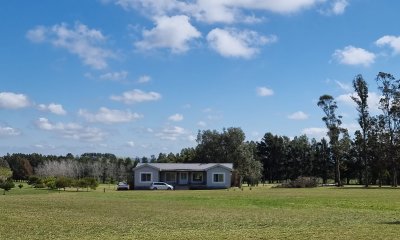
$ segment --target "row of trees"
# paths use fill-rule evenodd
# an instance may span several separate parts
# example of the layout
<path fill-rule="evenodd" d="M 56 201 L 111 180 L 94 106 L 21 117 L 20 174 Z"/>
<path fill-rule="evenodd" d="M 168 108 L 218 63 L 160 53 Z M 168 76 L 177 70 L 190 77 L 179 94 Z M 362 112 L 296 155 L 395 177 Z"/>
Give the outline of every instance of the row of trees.
<path fill-rule="evenodd" d="M 356 131 L 354 135 L 356 139 L 352 142 L 353 148 L 353 153 L 350 157 L 358 160 L 359 163 L 357 167 L 362 174 L 360 178 L 364 183 L 367 188 L 370 183 L 375 183 L 373 175 L 379 180 L 379 184 L 382 184 L 385 176 L 390 176 L 390 184 L 396 188 L 398 184 L 398 171 L 400 140 L 400 81 L 390 74 L 381 72 L 376 76 L 376 81 L 381 94 L 379 102 L 379 107 L 382 113 L 372 117 L 369 112 L 368 99 L 369 92 L 367 82 L 363 79 L 362 75 L 357 75 L 353 81 L 353 87 L 355 92 L 351 97 L 357 106 L 356 109 L 358 113 L 358 121 L 361 130 Z M 322 119 L 325 123 L 328 131 L 329 143 L 331 149 L 330 156 L 333 160 L 335 164 L 335 180 L 338 186 L 342 186 L 341 165 L 343 161 L 349 153 L 343 146 L 342 142 L 348 142 L 348 137 L 347 130 L 341 127 L 341 116 L 336 115 L 337 109 L 337 105 L 332 96 L 328 95 L 322 95 L 319 100 L 318 105 L 324 111 L 325 115 Z"/>
<path fill-rule="evenodd" d="M 34 153 L 32 154 L 8 154 L 2 158 L 0 160 L 6 166 L 5 169 L 9 169 L 12 178 L 18 180 L 27 180 L 34 175 L 44 178 L 49 177 L 66 177 L 74 179 L 93 178 L 102 183 L 126 180 L 131 176 L 131 169 L 141 160 L 137 159 L 133 160 L 129 158 L 117 158 L 114 154 L 90 153 L 86 153 L 79 156 L 74 156 L 70 154 L 63 156 L 43 155 Z"/>

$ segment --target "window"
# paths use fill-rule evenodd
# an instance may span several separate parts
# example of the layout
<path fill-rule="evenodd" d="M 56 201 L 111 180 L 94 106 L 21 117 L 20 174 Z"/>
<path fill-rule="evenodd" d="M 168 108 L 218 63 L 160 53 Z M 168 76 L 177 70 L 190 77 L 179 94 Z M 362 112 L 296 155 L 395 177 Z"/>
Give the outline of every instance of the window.
<path fill-rule="evenodd" d="M 175 182 L 176 180 L 176 173 L 172 172 L 166 172 L 165 174 L 165 178 L 167 182 Z"/>
<path fill-rule="evenodd" d="M 203 173 L 201 172 L 196 172 L 192 173 L 192 181 L 195 182 L 202 182 L 203 180 Z"/>
<path fill-rule="evenodd" d="M 150 173 L 141 173 L 141 182 L 151 182 L 152 180 L 152 174 Z"/>
<path fill-rule="evenodd" d="M 213 176 L 213 182 L 216 183 L 223 183 L 224 181 L 224 174 L 222 173 L 214 173 Z"/>
<path fill-rule="evenodd" d="M 185 181 L 187 181 L 188 175 L 188 173 L 186 172 L 181 172 L 180 175 L 180 180 Z"/>

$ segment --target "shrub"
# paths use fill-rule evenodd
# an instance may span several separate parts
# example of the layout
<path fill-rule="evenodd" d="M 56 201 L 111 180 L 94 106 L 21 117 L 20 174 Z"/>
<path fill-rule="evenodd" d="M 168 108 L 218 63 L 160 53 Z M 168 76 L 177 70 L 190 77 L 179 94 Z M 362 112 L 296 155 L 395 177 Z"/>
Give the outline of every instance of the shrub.
<path fill-rule="evenodd" d="M 318 185 L 318 179 L 314 177 L 299 177 L 295 180 L 291 181 L 287 183 L 282 184 L 280 187 L 293 188 L 310 188 L 317 187 Z"/>
<path fill-rule="evenodd" d="M 44 179 L 43 180 L 44 185 L 48 187 L 50 189 L 55 189 L 56 187 L 56 179 L 53 177 L 48 177 Z"/>
<path fill-rule="evenodd" d="M 9 179 L 7 180 L 0 180 L 0 188 L 3 189 L 4 189 L 3 195 L 5 195 L 5 192 L 10 190 L 11 189 L 15 187 L 15 185 L 13 181 Z"/>
<path fill-rule="evenodd" d="M 70 187 L 72 184 L 73 179 L 65 177 L 58 177 L 55 181 L 56 188 L 59 188 L 57 189 L 63 188 L 65 192 L 65 190 L 66 187 Z"/>
<path fill-rule="evenodd" d="M 37 183 L 38 184 L 42 184 L 42 179 L 40 177 L 36 176 L 30 176 L 28 179 L 27 183 L 29 184 L 27 185 L 31 185 L 35 187 Z"/>

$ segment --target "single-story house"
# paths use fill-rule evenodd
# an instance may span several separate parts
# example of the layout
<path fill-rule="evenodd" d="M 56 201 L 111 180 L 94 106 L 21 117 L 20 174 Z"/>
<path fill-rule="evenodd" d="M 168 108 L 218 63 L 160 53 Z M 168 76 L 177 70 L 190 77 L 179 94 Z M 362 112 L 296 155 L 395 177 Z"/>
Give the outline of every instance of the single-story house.
<path fill-rule="evenodd" d="M 233 163 L 156 163 L 140 163 L 133 169 L 134 175 L 134 189 L 149 189 L 152 182 L 165 182 L 173 186 L 177 189 L 220 189 L 229 188 L 231 185 L 231 178 L 233 167 Z"/>

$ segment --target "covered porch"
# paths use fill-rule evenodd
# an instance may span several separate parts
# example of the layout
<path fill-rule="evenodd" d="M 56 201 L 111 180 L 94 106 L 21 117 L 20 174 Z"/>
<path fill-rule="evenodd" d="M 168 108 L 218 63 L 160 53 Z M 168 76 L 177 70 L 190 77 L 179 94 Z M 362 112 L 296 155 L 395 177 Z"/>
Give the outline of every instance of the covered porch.
<path fill-rule="evenodd" d="M 195 171 L 184 170 L 180 171 L 160 171 L 160 181 L 165 182 L 171 185 L 172 185 L 178 189 L 181 187 L 188 188 L 194 188 L 198 187 L 201 188 L 202 186 L 206 187 L 207 183 L 207 176 L 205 171 Z"/>

